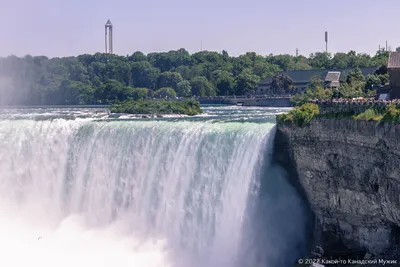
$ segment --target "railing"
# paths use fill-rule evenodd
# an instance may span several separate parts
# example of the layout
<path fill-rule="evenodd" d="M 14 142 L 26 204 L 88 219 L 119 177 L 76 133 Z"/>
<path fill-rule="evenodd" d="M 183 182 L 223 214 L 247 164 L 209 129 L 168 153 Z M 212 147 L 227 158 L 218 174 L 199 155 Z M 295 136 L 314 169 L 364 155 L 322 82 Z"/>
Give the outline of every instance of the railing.
<path fill-rule="evenodd" d="M 400 99 L 388 100 L 365 99 L 330 99 L 328 100 L 311 100 L 310 102 L 312 103 L 324 105 L 335 105 L 339 104 L 350 105 L 363 105 L 382 104 L 380 105 L 400 104 Z"/>
<path fill-rule="evenodd" d="M 287 95 L 247 95 L 234 96 L 236 95 L 230 96 L 219 96 L 199 97 L 194 97 L 195 99 L 200 100 L 228 100 L 247 99 L 273 99 L 290 98 L 294 96 L 289 94 Z"/>
<path fill-rule="evenodd" d="M 330 114 L 347 113 L 358 114 L 364 112 L 368 109 L 372 107 L 377 108 L 384 108 L 390 104 L 400 104 L 400 101 L 396 100 L 390 101 L 370 99 L 358 99 L 354 100 L 340 99 L 336 99 L 332 100 L 314 100 L 310 101 L 310 102 L 318 105 L 320 110 L 320 114 Z"/>

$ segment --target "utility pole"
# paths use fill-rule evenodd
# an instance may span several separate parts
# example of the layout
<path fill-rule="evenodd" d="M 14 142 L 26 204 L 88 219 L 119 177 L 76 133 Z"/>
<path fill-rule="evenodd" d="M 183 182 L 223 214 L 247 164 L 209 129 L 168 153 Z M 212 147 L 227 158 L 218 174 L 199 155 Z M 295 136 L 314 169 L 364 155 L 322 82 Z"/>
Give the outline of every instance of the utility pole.
<path fill-rule="evenodd" d="M 298 57 L 299 51 L 297 47 L 296 50 L 296 57 Z"/>
<path fill-rule="evenodd" d="M 386 51 L 388 51 L 388 43 L 386 39 Z"/>

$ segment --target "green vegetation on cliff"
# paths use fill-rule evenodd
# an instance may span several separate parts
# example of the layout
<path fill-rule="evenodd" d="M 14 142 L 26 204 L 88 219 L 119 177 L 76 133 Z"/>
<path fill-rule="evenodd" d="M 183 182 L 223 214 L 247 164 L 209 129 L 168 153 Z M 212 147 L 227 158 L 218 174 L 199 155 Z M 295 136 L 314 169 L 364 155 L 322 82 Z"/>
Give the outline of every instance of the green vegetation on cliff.
<path fill-rule="evenodd" d="M 241 95 L 254 92 L 258 82 L 267 77 L 281 71 L 316 69 L 351 68 L 373 67 L 382 65 L 387 62 L 388 52 L 378 51 L 374 56 L 354 52 L 330 54 L 317 52 L 309 56 L 273 55 L 264 56 L 251 52 L 236 57 L 230 56 L 225 50 L 221 53 L 209 51 L 202 51 L 190 55 L 184 48 L 179 50 L 159 53 L 150 53 L 146 55 L 139 51 L 126 56 L 97 53 L 93 55 L 86 54 L 75 57 L 55 58 L 50 59 L 44 56 L 32 56 L 28 55 L 21 58 L 10 56 L 0 59 L 0 105 L 44 105 L 111 104 L 117 101 L 134 100 L 158 97 L 170 97 L 176 95 L 180 97 L 226 95 Z M 277 94 L 286 93 L 291 93 L 291 81 L 277 75 L 275 75 L 273 93 Z M 373 77 L 368 84 L 382 83 L 380 77 Z M 347 92 L 344 87 L 343 92 Z"/>
<path fill-rule="evenodd" d="M 303 127 L 309 123 L 315 117 L 336 119 L 343 118 L 350 118 L 356 120 L 362 120 L 393 123 L 397 124 L 400 123 L 400 105 L 395 105 L 393 104 L 384 106 L 374 105 L 364 111 L 364 112 L 355 114 L 351 112 L 345 112 L 325 113 L 321 114 L 318 104 L 307 103 L 296 107 L 285 114 L 278 115 L 277 118 L 278 123 L 293 123 L 301 127 Z"/>
<path fill-rule="evenodd" d="M 387 122 L 389 122 L 400 123 L 400 106 L 396 106 L 392 104 L 393 105 L 389 105 L 385 113 L 383 114 L 382 121 Z"/>
<path fill-rule="evenodd" d="M 364 112 L 353 116 L 354 119 L 361 120 L 369 120 L 386 122 L 395 123 L 395 124 L 400 123 L 400 106 L 397 106 L 393 104 L 392 104 L 382 108 L 371 107 Z"/>
<path fill-rule="evenodd" d="M 161 100 L 157 101 L 147 100 L 140 100 L 136 101 L 132 100 L 128 100 L 121 103 L 113 104 L 110 109 L 111 113 L 117 113 L 140 114 L 183 114 L 193 116 L 202 113 L 199 102 L 193 99 L 189 99 L 182 101 L 173 101 Z"/>
<path fill-rule="evenodd" d="M 289 111 L 288 113 L 279 115 L 277 117 L 278 122 L 289 123 L 294 123 L 299 126 L 302 127 L 306 125 L 316 116 L 320 113 L 318 105 L 310 103 L 306 103 Z"/>

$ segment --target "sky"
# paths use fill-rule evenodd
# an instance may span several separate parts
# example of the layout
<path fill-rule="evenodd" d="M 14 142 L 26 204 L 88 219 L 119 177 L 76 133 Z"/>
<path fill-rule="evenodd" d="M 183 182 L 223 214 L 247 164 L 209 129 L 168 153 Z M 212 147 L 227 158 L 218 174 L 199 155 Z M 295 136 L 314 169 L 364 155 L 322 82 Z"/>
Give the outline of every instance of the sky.
<path fill-rule="evenodd" d="M 75 56 L 88 53 L 104 52 L 104 26 L 109 18 L 113 25 L 114 53 L 122 55 L 130 55 L 137 50 L 145 53 L 166 51 L 184 48 L 193 53 L 201 50 L 218 51 L 226 50 L 231 55 L 235 56 L 249 52 L 255 52 L 262 55 L 275 54 L 291 54 L 295 56 L 297 47 L 301 55 L 307 56 L 311 53 L 325 51 L 324 31 L 329 33 L 328 51 L 332 53 L 354 51 L 361 53 L 375 54 L 379 46 L 384 47 L 387 40 L 393 50 L 400 45 L 400 17 L 397 12 L 400 8 L 400 0 L 386 0 L 382 1 L 370 0 L 235 0 L 167 0 L 108 0 L 0 0 L 0 20 L 2 27 L 0 33 L 0 56 L 16 55 L 21 56 L 28 54 L 35 56 L 40 55 L 51 57 Z"/>

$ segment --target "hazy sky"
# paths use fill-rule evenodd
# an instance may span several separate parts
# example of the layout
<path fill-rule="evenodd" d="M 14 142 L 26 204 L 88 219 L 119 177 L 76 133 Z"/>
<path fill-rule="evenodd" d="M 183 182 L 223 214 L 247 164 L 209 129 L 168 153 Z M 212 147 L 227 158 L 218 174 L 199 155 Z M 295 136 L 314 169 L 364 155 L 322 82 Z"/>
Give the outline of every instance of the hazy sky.
<path fill-rule="evenodd" d="M 109 18 L 114 26 L 114 52 L 123 55 L 130 54 L 138 50 L 148 53 L 186 48 L 191 53 L 200 50 L 202 41 L 203 50 L 228 51 L 232 56 L 251 51 L 264 55 L 285 53 L 294 54 L 297 47 L 302 55 L 325 50 L 324 31 L 329 31 L 329 40 L 328 51 L 333 52 L 354 50 L 360 52 L 374 54 L 380 44 L 384 47 L 386 39 L 393 50 L 400 44 L 400 17 L 398 13 L 400 6 L 400 0 L 275 0 L 204 0 L 200 1 L 168 0 L 108 0 L 0 0 L 0 19 L 2 27 L 0 34 L 0 56 L 15 55 L 20 56 L 27 55 L 65 56 L 104 51 L 104 25 Z"/>

